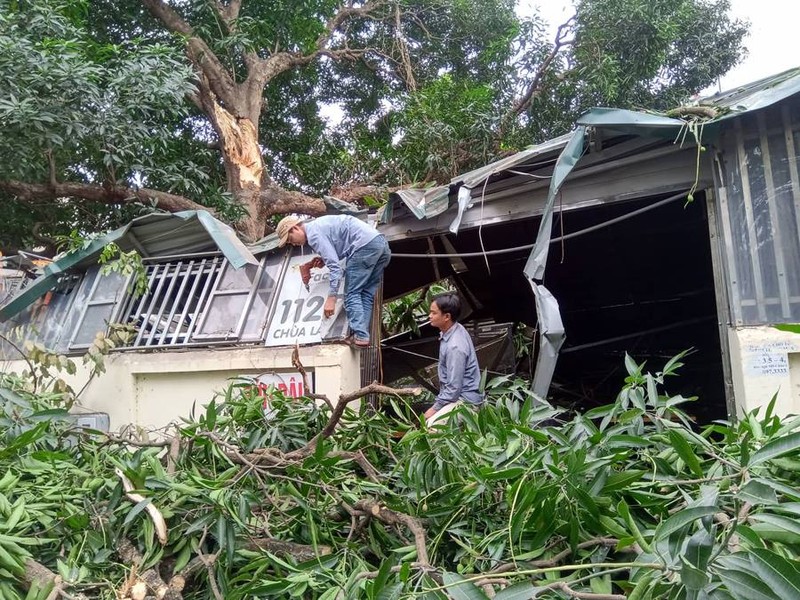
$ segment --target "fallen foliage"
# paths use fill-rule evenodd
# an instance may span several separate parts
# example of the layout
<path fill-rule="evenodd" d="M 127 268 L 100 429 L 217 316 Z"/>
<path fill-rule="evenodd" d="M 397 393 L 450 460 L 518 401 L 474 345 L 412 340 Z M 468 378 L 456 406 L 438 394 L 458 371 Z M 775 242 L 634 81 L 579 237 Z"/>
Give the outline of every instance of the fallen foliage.
<path fill-rule="evenodd" d="M 445 425 L 429 428 L 406 409 L 401 391 L 374 384 L 340 399 L 333 409 L 323 401 L 286 399 L 276 391 L 266 412 L 256 389 L 248 381 L 236 381 L 198 413 L 160 436 L 119 436 L 77 429 L 55 392 L 10 373 L 0 376 L 0 597 L 5 599 L 110 598 L 122 599 L 367 598 L 453 598 L 457 600 L 551 598 L 602 600 L 683 598 L 787 600 L 800 597 L 798 561 L 800 501 L 799 419 L 780 420 L 770 412 L 698 429 L 681 409 L 688 399 L 663 392 L 680 363 L 677 357 L 654 375 L 627 358 L 628 378 L 615 402 L 584 414 L 569 415 L 535 398 L 522 381 L 499 377 L 486 385 L 490 401 L 482 411 L 460 410 Z M 374 393 L 397 415 L 390 418 L 357 400 Z"/>

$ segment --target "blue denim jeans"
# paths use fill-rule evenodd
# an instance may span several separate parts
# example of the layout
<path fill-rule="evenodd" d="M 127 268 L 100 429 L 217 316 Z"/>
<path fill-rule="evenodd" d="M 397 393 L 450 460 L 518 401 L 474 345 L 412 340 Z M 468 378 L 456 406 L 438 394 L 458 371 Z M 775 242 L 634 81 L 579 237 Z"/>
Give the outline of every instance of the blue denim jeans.
<path fill-rule="evenodd" d="M 381 279 L 383 271 L 390 261 L 391 255 L 388 244 L 383 235 L 378 235 L 364 246 L 355 251 L 351 258 L 347 260 L 345 272 L 344 307 L 355 338 L 362 341 L 368 341 L 370 337 L 370 323 L 375 294 Z"/>

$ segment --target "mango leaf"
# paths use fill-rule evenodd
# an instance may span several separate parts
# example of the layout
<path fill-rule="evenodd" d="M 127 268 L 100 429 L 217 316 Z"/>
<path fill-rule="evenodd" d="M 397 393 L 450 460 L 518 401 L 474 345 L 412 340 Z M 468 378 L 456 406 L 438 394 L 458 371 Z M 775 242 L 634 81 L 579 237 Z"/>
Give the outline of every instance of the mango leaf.
<path fill-rule="evenodd" d="M 758 481 L 763 484 L 773 489 L 777 492 L 796 501 L 800 501 L 800 489 L 795 488 L 784 484 L 776 480 L 764 478 L 753 478 L 754 481 Z"/>
<path fill-rule="evenodd" d="M 384 589 L 391 573 L 392 568 L 396 562 L 396 557 L 391 557 L 383 561 L 376 577 L 368 588 L 368 597 L 373 600 L 377 598 L 379 593 Z"/>
<path fill-rule="evenodd" d="M 692 566 L 700 570 L 705 571 L 714 546 L 714 536 L 704 528 L 694 533 L 688 541 L 684 557 L 683 558 Z"/>
<path fill-rule="evenodd" d="M 750 516 L 750 520 L 757 521 L 753 528 L 755 531 L 759 531 L 757 523 L 766 523 L 795 537 L 794 541 L 788 543 L 796 543 L 800 542 L 800 523 L 795 519 L 783 516 L 766 513 L 758 513 Z M 789 537 L 787 540 L 793 538 Z"/>
<path fill-rule="evenodd" d="M 718 569 L 717 573 L 731 595 L 738 600 L 783 600 L 772 592 L 769 586 L 756 576 L 748 572 L 736 570 Z"/>
<path fill-rule="evenodd" d="M 400 593 L 403 587 L 403 582 L 395 582 L 394 584 L 384 587 L 379 594 L 375 600 L 394 600 L 400 597 Z"/>
<path fill-rule="evenodd" d="M 709 580 L 709 578 L 705 571 L 697 568 L 690 564 L 685 557 L 681 557 L 681 581 L 688 590 L 699 590 L 705 587 Z"/>
<path fill-rule="evenodd" d="M 446 586 L 446 593 L 454 600 L 488 600 L 488 597 L 476 586 L 471 582 L 468 581 L 460 575 L 452 572 L 445 572 L 442 577 L 444 586 Z"/>
<path fill-rule="evenodd" d="M 145 498 L 145 499 L 137 503 L 135 507 L 132 509 L 123 522 L 123 525 L 126 525 L 133 521 L 134 518 L 151 503 L 152 499 L 150 498 Z"/>
<path fill-rule="evenodd" d="M 779 597 L 785 600 L 800 598 L 800 571 L 795 564 L 774 552 L 764 549 L 754 549 L 751 554 L 751 561 L 757 572 L 761 577 L 776 593 Z"/>
<path fill-rule="evenodd" d="M 524 581 L 508 587 L 500 591 L 495 595 L 494 600 L 529 600 L 535 597 L 538 590 L 531 582 Z"/>
<path fill-rule="evenodd" d="M 654 540 L 660 540 L 665 539 L 671 534 L 698 519 L 715 514 L 719 509 L 714 506 L 704 506 L 685 509 L 676 513 L 660 524 L 656 529 Z"/>
<path fill-rule="evenodd" d="M 749 463 L 750 467 L 760 464 L 773 458 L 796 452 L 800 449 L 800 431 L 774 440 L 766 444 L 751 456 Z"/>
<path fill-rule="evenodd" d="M 755 479 L 751 479 L 739 490 L 737 497 L 741 500 L 748 502 L 752 505 L 771 504 L 778 504 L 777 495 L 774 489 Z"/>
<path fill-rule="evenodd" d="M 700 462 L 698 458 L 687 441 L 682 437 L 678 431 L 670 430 L 669 435 L 670 440 L 677 453 L 693 473 L 698 477 L 704 477 L 704 473 Z"/>

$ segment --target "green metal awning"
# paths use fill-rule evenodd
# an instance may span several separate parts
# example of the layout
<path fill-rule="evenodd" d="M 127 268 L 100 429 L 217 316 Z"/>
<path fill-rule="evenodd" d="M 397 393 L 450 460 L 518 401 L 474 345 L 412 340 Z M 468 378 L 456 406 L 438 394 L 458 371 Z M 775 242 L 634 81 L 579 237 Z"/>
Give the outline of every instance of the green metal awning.
<path fill-rule="evenodd" d="M 55 286 L 61 274 L 72 269 L 85 268 L 96 263 L 101 252 L 109 243 L 116 243 L 122 251 L 136 250 L 145 258 L 213 251 L 220 251 L 234 268 L 238 269 L 248 264 L 255 265 L 259 263 L 251 252 L 238 238 L 232 228 L 221 222 L 206 211 L 184 211 L 175 213 L 153 213 L 135 219 L 126 225 L 92 240 L 82 248 L 61 257 L 44 268 L 41 275 L 0 309 L 0 320 L 7 320 L 23 310 Z"/>

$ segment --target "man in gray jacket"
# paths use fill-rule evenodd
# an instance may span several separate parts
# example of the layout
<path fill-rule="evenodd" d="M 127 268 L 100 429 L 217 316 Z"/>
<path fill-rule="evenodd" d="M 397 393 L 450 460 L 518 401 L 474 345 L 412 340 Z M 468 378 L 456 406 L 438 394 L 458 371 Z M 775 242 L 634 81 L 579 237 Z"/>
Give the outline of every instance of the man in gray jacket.
<path fill-rule="evenodd" d="M 357 218 L 347 215 L 331 215 L 305 221 L 296 216 L 287 216 L 279 222 L 276 231 L 279 238 L 279 247 L 288 243 L 297 246 L 309 245 L 319 256 L 330 273 L 330 290 L 323 308 L 325 317 L 331 317 L 334 311 L 337 291 L 343 274 L 345 279 L 344 306 L 353 336 L 353 342 L 356 346 L 365 347 L 370 345 L 370 323 L 375 294 L 381 279 L 383 271 L 390 261 L 391 254 L 384 236 L 372 227 Z M 315 259 L 300 268 L 304 284 L 308 283 L 311 268 L 324 266 Z M 344 271 L 339 263 L 343 260 L 347 261 Z"/>

